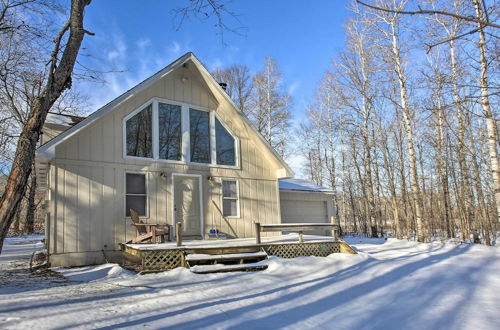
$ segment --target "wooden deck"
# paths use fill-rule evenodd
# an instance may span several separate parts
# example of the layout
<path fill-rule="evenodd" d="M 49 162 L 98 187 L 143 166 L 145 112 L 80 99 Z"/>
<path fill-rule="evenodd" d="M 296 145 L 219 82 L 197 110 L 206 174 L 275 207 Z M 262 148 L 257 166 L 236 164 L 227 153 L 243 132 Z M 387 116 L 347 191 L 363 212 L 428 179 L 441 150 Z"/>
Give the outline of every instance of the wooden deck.
<path fill-rule="evenodd" d="M 139 271 L 160 271 L 187 266 L 186 255 L 193 254 L 200 254 L 215 255 L 241 253 L 252 253 L 264 250 L 270 256 L 276 256 L 284 258 L 293 258 L 303 256 L 327 256 L 333 253 L 356 253 L 348 244 L 340 240 L 336 240 L 330 237 L 307 235 L 303 235 L 303 242 L 298 242 L 298 235 L 294 234 L 268 237 L 263 237 L 261 244 L 257 244 L 255 238 L 232 239 L 222 240 L 193 240 L 183 241 L 182 246 L 176 246 L 176 242 L 172 242 L 157 244 L 121 244 L 121 248 L 124 253 L 126 264 Z"/>

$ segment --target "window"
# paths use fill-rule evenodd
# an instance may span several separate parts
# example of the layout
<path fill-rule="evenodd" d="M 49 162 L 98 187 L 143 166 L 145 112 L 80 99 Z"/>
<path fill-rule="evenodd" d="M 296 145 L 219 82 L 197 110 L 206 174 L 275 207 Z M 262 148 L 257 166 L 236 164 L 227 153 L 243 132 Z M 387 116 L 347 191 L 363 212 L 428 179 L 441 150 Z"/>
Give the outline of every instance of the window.
<path fill-rule="evenodd" d="M 209 112 L 192 109 L 189 109 L 190 135 L 190 140 L 191 162 L 204 163 L 211 163 L 210 153 L 211 155 L 210 142 L 210 129 Z"/>
<path fill-rule="evenodd" d="M 219 120 L 215 111 L 201 107 L 158 98 L 154 98 L 125 117 L 123 121 L 123 157 L 149 159 L 157 161 L 176 162 L 186 164 L 194 163 L 222 167 L 235 167 L 239 164 L 238 157 L 238 138 L 224 126 L 223 121 Z"/>
<path fill-rule="evenodd" d="M 153 158 L 152 139 L 152 106 L 151 104 L 126 121 L 126 154 L 129 156 L 149 158 Z"/>
<path fill-rule="evenodd" d="M 134 209 L 141 216 L 147 216 L 147 197 L 146 174 L 126 173 L 126 195 L 125 212 L 126 216 L 130 216 L 130 209 Z"/>
<path fill-rule="evenodd" d="M 229 165 L 233 166 L 236 165 L 235 156 L 235 143 L 234 139 L 230 134 L 224 127 L 216 117 L 215 119 L 216 145 L 216 154 L 217 164 L 222 165 Z"/>
<path fill-rule="evenodd" d="M 237 180 L 222 180 L 222 192 L 223 214 L 224 217 L 239 217 L 239 197 L 238 184 Z"/>
<path fill-rule="evenodd" d="M 176 160 L 181 160 L 181 147 L 182 141 L 181 118 L 181 106 L 162 103 L 159 103 L 158 111 L 159 133 L 159 159 Z"/>

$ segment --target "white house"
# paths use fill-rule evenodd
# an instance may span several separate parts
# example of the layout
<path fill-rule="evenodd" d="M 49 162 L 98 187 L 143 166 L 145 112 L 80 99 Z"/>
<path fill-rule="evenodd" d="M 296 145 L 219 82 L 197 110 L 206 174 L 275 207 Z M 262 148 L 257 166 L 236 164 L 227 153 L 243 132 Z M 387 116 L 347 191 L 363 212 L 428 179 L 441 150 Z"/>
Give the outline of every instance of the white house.
<path fill-rule="evenodd" d="M 37 149 L 37 172 L 43 187 L 47 189 L 47 203 L 46 236 L 51 265 L 70 266 L 103 263 L 105 253 L 108 258 L 120 257 L 119 244 L 128 241 L 136 235 L 129 216 L 129 208 L 138 211 L 143 221 L 148 223 L 171 224 L 183 222 L 183 236 L 192 239 L 205 239 L 211 229 L 216 229 L 230 237 L 254 237 L 253 221 L 264 223 L 279 223 L 284 219 L 293 222 L 329 222 L 332 214 L 331 193 L 317 188 L 306 190 L 295 189 L 289 185 L 289 181 L 281 181 L 281 191 L 279 180 L 293 177 L 294 173 L 262 137 L 195 56 L 188 53 L 77 123 L 73 121 L 68 125 L 47 124 L 44 130 L 43 144 Z"/>

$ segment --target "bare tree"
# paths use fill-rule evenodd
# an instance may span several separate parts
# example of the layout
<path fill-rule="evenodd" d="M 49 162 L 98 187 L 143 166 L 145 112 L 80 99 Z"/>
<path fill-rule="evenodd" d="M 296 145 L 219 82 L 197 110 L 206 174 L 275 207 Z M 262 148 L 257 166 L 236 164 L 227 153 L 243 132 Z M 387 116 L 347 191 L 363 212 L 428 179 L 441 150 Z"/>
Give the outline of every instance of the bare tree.
<path fill-rule="evenodd" d="M 218 82 L 227 84 L 226 91 L 242 112 L 246 114 L 249 112 L 249 105 L 253 87 L 249 69 L 246 65 L 239 65 L 235 64 L 225 69 L 216 69 L 211 73 Z"/>
<path fill-rule="evenodd" d="M 488 138 L 488 145 L 491 169 L 494 187 L 497 213 L 497 222 L 500 221 L 500 164 L 498 156 L 498 134 L 496 124 L 496 120 L 491 109 L 489 97 L 488 62 L 487 55 L 485 27 L 489 25 L 488 19 L 485 15 L 485 12 L 482 4 L 480 0 L 472 0 L 474 4 L 476 13 L 476 19 L 478 26 L 478 33 L 479 37 L 478 48 L 480 63 L 480 76 L 479 81 L 481 94 L 480 103 L 483 110 L 483 115 L 486 121 Z"/>
<path fill-rule="evenodd" d="M 360 0 L 356 0 L 357 3 L 381 13 L 396 15 L 428 15 L 439 16 L 438 21 L 443 22 L 443 17 L 446 17 L 455 19 L 455 29 L 447 29 L 448 36 L 442 40 L 429 45 L 429 50 L 438 45 L 449 43 L 452 60 L 453 60 L 455 47 L 453 41 L 461 39 L 469 35 L 477 34 L 479 40 L 476 44 L 479 57 L 479 61 L 480 67 L 478 80 L 480 93 L 479 102 L 482 108 L 488 134 L 487 142 L 489 151 L 490 167 L 494 188 L 497 213 L 497 222 L 500 222 L 500 164 L 497 147 L 498 143 L 498 130 L 495 115 L 491 109 L 490 96 L 490 82 L 488 77 L 489 67 L 487 44 L 487 28 L 498 29 L 500 25 L 491 22 L 490 15 L 494 14 L 497 16 L 495 4 L 490 8 L 491 12 L 485 6 L 485 2 L 480 0 L 470 0 L 475 11 L 472 13 L 467 6 L 463 6 L 464 1 L 454 1 L 454 11 L 446 9 L 437 9 L 434 7 L 431 9 L 424 9 L 420 8 L 413 10 L 405 10 L 403 5 L 397 6 L 395 2 L 389 4 L 385 2 L 372 5 Z M 458 22 L 464 22 L 468 24 L 475 24 L 476 27 L 467 29 L 463 32 L 458 33 L 456 26 Z M 468 206 L 467 216 L 470 223 L 472 217 L 470 209 Z M 456 71 L 455 70 L 453 79 L 456 86 Z M 455 62 L 452 62 L 453 69 L 456 70 Z M 460 113 L 460 104 L 457 109 Z M 459 161 L 463 164 L 463 159 Z M 435 2 L 430 1 L 432 5 Z M 455 99 L 457 99 L 455 90 Z M 445 24 L 441 24 L 446 28 Z M 470 187 L 470 183 L 466 186 Z"/>
<path fill-rule="evenodd" d="M 289 138 L 289 132 L 291 116 L 290 108 L 292 103 L 292 98 L 284 89 L 284 82 L 277 62 L 272 57 L 266 57 L 263 70 L 256 73 L 253 77 L 253 90 L 250 108 L 248 115 L 257 129 L 271 145 L 281 156 L 285 156 L 287 143 Z"/>
<path fill-rule="evenodd" d="M 5 237 L 21 200 L 25 193 L 27 182 L 32 171 L 36 148 L 46 116 L 51 107 L 65 90 L 71 88 L 71 77 L 78 53 L 85 34 L 89 33 L 84 29 L 83 23 L 84 11 L 90 0 L 72 0 L 70 14 L 68 19 L 59 32 L 54 40 L 54 46 L 50 58 L 47 77 L 40 92 L 32 101 L 29 114 L 21 132 L 18 142 L 14 159 L 5 190 L 0 200 L 0 252 Z"/>

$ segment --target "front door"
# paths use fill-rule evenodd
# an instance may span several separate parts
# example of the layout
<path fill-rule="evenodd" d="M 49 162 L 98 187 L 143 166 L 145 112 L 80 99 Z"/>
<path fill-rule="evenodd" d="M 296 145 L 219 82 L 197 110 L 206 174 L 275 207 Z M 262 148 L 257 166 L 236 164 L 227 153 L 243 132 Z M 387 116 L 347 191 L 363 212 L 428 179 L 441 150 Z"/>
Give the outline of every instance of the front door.
<path fill-rule="evenodd" d="M 192 236 L 200 237 L 202 229 L 201 222 L 201 217 L 200 202 L 201 198 L 200 185 L 200 177 L 194 176 L 174 175 L 173 179 L 174 189 L 174 212 L 175 222 L 181 222 L 182 226 L 183 236 L 187 237 Z"/>

